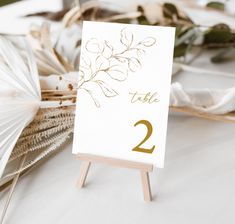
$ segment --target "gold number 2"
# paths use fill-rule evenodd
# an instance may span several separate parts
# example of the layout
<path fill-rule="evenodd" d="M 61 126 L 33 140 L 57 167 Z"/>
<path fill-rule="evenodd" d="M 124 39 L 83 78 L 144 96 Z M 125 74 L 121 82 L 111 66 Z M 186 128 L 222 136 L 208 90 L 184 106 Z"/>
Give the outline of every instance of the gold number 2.
<path fill-rule="evenodd" d="M 151 135 L 153 130 L 152 125 L 149 121 L 145 120 L 141 120 L 137 122 L 133 125 L 136 126 L 140 124 L 142 124 L 146 126 L 147 128 L 147 133 L 145 137 L 137 146 L 132 149 L 132 151 L 134 151 L 146 153 L 150 153 L 150 154 L 154 151 L 155 145 L 152 146 L 152 148 L 148 149 L 141 147 L 142 144 L 148 140 Z"/>

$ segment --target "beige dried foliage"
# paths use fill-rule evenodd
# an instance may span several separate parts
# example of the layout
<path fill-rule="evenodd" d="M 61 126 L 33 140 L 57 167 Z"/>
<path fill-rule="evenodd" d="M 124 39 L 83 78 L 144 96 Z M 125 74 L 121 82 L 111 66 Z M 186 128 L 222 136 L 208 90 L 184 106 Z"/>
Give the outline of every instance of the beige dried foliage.
<path fill-rule="evenodd" d="M 41 160 L 42 160 L 54 152 L 58 151 L 61 145 L 69 139 L 73 132 L 74 122 L 74 107 L 59 107 L 61 108 L 40 109 L 34 120 L 25 128 L 17 142 L 17 143 L 12 153 L 8 163 L 9 167 L 13 166 L 10 172 L 6 172 L 2 179 L 0 181 L 0 186 L 4 184 L 16 175 L 37 164 Z M 25 155 L 27 156 L 25 161 L 21 168 L 15 167 L 14 163 L 22 159 Z"/>

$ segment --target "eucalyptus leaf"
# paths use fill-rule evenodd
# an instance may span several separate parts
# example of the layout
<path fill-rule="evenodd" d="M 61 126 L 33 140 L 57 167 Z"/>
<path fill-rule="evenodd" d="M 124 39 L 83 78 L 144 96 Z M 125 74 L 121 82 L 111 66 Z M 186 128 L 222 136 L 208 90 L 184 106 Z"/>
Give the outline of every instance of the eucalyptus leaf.
<path fill-rule="evenodd" d="M 206 7 L 211 8 L 222 11 L 226 10 L 225 9 L 225 4 L 221 2 L 213 1 L 208 3 L 207 3 Z"/>
<path fill-rule="evenodd" d="M 118 95 L 118 93 L 108 85 L 108 84 L 101 80 L 97 80 L 96 82 L 99 86 L 101 89 L 103 93 L 106 97 L 113 97 Z"/>
<path fill-rule="evenodd" d="M 138 24 L 143 25 L 151 25 L 146 16 L 145 17 L 145 13 L 144 10 L 142 6 L 138 6 L 137 9 L 137 11 L 142 13 L 142 15 L 141 16 L 137 18 Z"/>
<path fill-rule="evenodd" d="M 174 4 L 170 3 L 164 3 L 163 6 L 163 13 L 164 17 L 168 18 L 173 19 L 173 15 L 176 15 L 177 19 L 179 16 L 178 10 Z"/>
<path fill-rule="evenodd" d="M 217 53 L 217 54 L 212 57 L 211 60 L 214 63 L 220 63 L 231 60 L 235 58 L 235 48 L 229 47 L 231 48 L 226 48 L 222 49 L 218 52 Z"/>
<path fill-rule="evenodd" d="M 174 48 L 174 58 L 179 57 L 185 56 L 185 55 L 187 51 L 188 45 L 186 44 L 182 44 Z"/>
<path fill-rule="evenodd" d="M 233 40 L 234 39 L 234 35 L 231 31 L 229 26 L 225 24 L 221 23 L 223 24 L 218 24 L 214 26 L 208 30 L 206 32 L 204 36 L 204 43 L 208 44 L 213 43 L 227 43 Z"/>
<path fill-rule="evenodd" d="M 138 24 L 143 25 L 151 25 L 145 16 L 142 16 L 138 17 Z"/>

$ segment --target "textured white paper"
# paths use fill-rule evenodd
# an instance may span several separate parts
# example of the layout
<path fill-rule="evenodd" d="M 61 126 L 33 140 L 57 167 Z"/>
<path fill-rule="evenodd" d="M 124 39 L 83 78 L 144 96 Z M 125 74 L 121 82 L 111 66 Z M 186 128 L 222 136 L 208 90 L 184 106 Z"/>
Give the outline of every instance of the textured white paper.
<path fill-rule="evenodd" d="M 83 27 L 79 78 L 73 150 L 73 154 L 85 153 L 140 162 L 149 163 L 161 168 L 164 166 L 165 147 L 167 123 L 169 100 L 170 86 L 173 56 L 174 38 L 175 28 L 151 26 L 134 25 L 94 22 L 84 22 Z M 148 132 L 148 138 L 135 152 L 134 148 L 143 141 Z M 151 154 L 148 150 L 155 146 Z M 139 151 L 139 148 L 143 148 L 147 151 Z M 147 97 L 143 98 L 146 93 L 150 93 Z M 134 126 L 137 122 L 141 123 Z"/>

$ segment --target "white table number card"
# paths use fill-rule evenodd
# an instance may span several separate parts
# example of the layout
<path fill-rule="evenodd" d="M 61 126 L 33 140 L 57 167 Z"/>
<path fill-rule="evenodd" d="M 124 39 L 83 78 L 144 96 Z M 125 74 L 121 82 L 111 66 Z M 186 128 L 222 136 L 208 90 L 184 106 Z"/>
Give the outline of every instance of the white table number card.
<path fill-rule="evenodd" d="M 79 77 L 77 97 L 76 115 L 74 136 L 73 153 L 76 154 L 82 153 L 151 164 L 161 169 L 164 165 L 164 160 L 169 101 L 175 30 L 176 29 L 168 27 L 149 26 L 126 24 L 107 23 L 99 22 L 83 22 L 83 29 Z"/>

